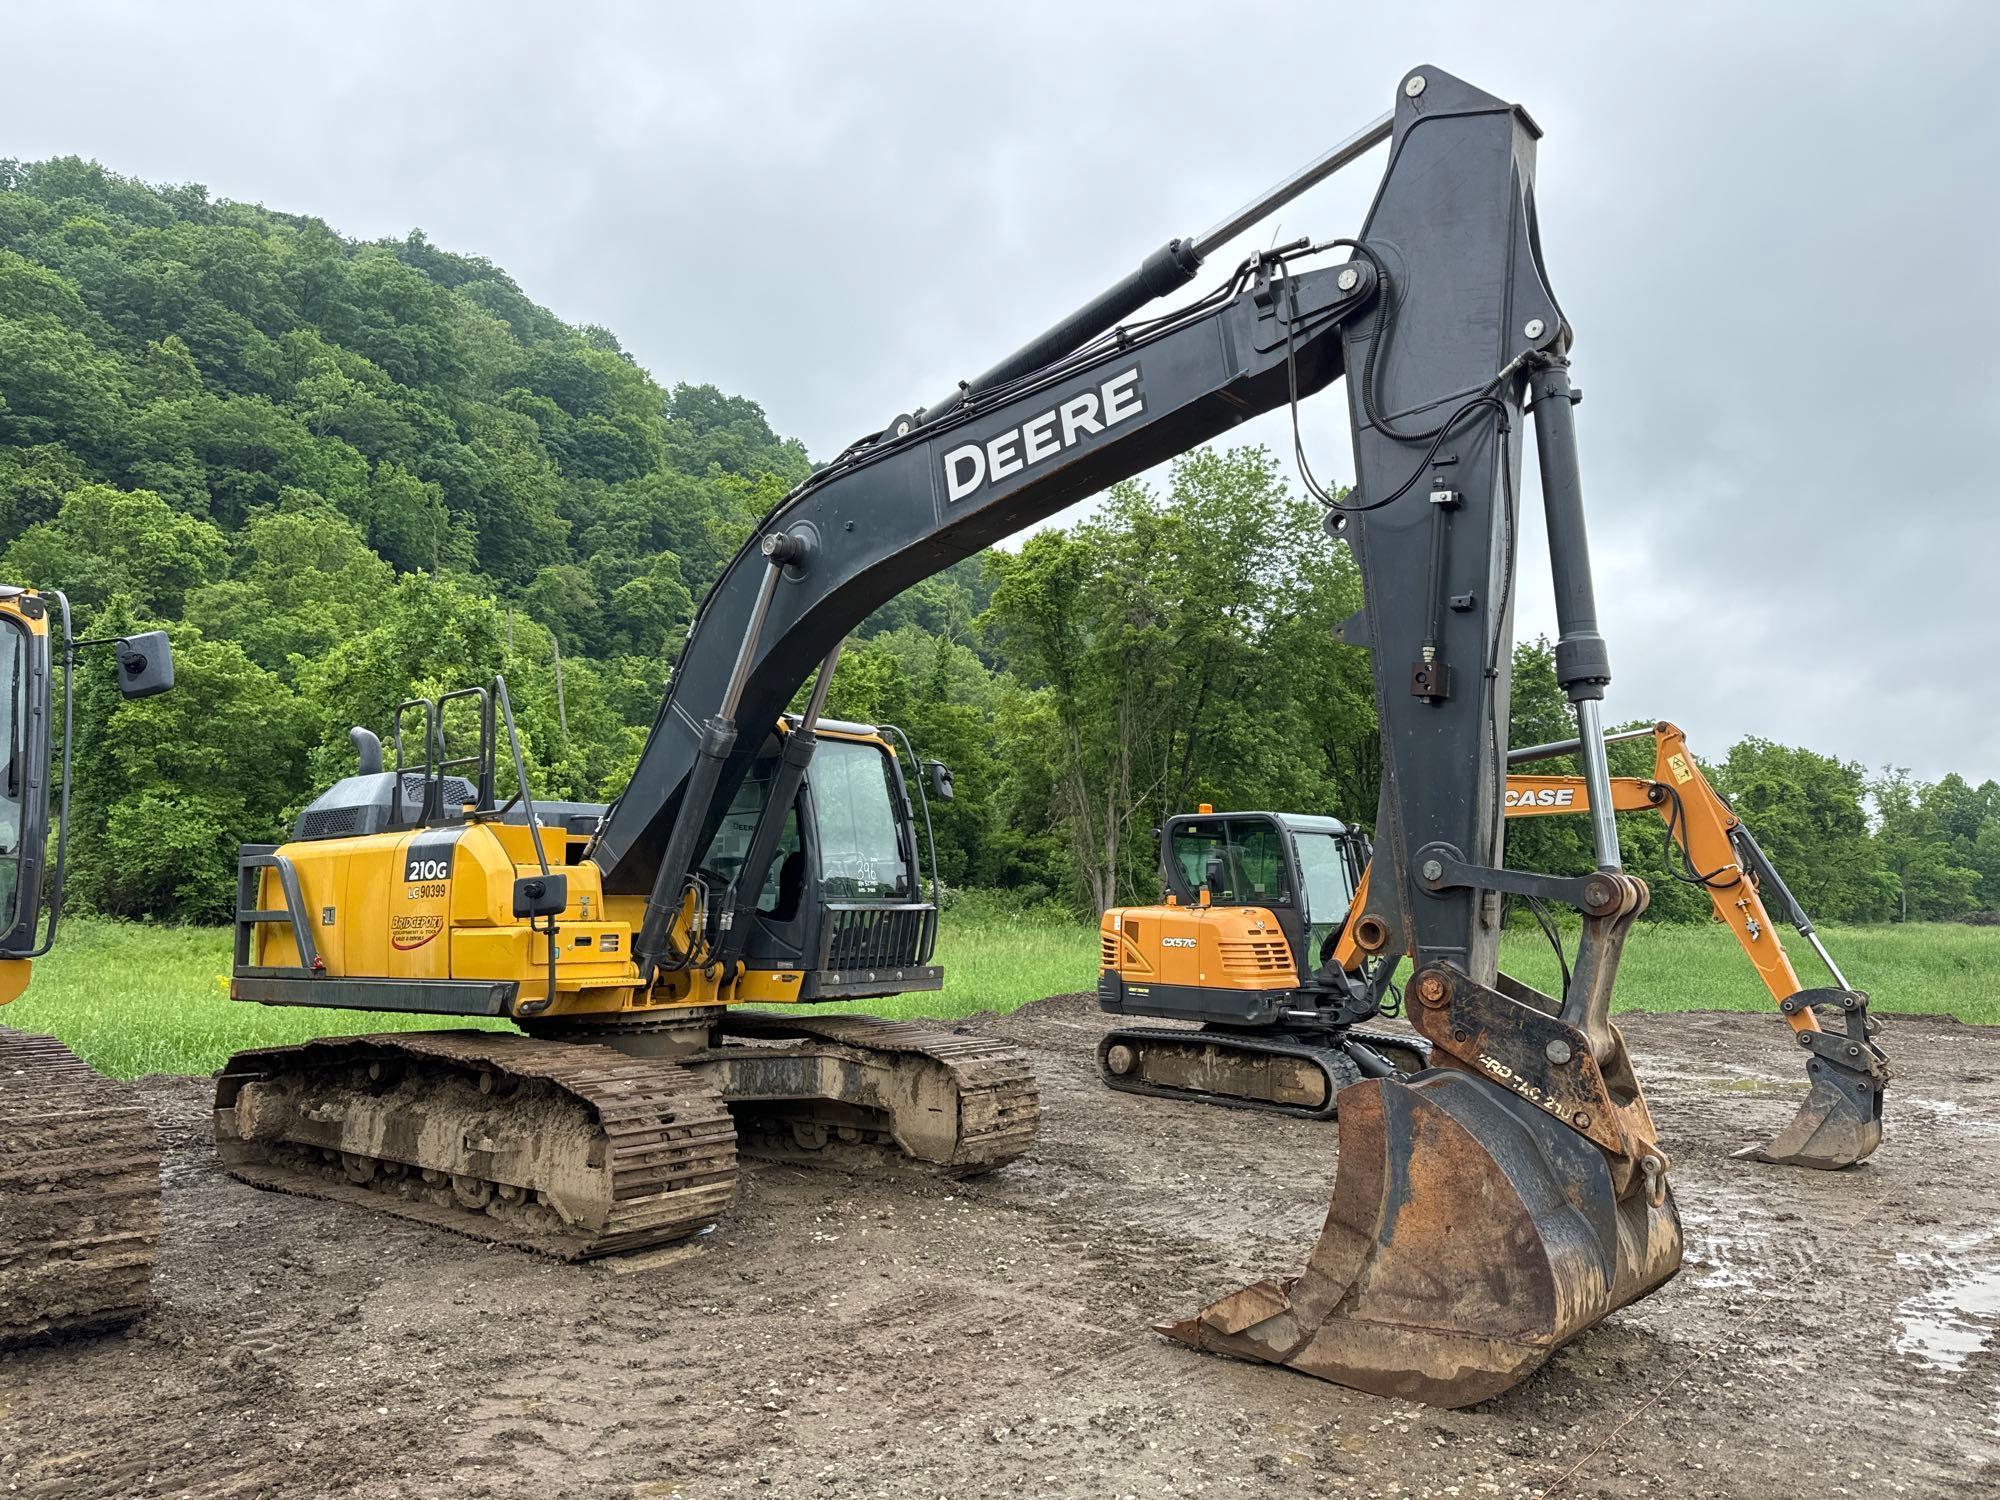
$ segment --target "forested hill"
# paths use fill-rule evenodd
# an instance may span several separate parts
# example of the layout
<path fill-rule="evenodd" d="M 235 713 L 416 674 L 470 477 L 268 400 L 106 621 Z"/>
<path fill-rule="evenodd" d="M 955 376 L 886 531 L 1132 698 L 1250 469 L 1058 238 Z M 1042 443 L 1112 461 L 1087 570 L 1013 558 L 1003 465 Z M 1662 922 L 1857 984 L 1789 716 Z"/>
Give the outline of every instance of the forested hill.
<path fill-rule="evenodd" d="M 664 671 L 698 596 L 759 514 L 811 469 L 802 445 L 774 434 L 756 404 L 701 385 L 662 390 L 602 328 L 572 328 L 530 300 L 498 266 L 438 249 L 423 237 L 359 244 L 316 219 L 212 199 L 200 186 L 151 187 L 72 158 L 0 168 L 0 576 L 67 592 L 92 632 L 139 620 L 172 625 L 183 688 L 155 704 L 114 711 L 83 757 L 77 890 L 109 911 L 215 914 L 226 899 L 230 850 L 239 838 L 266 838 L 344 759 L 348 723 L 382 724 L 394 701 L 508 669 L 545 793 L 589 796 L 616 784 L 657 704 Z M 565 678 L 560 706 L 553 679 L 559 650 Z"/>
<path fill-rule="evenodd" d="M 351 768 L 350 724 L 384 728 L 396 703 L 507 673 L 538 795 L 596 798 L 614 794 L 632 765 L 695 602 L 760 514 L 811 470 L 802 445 L 774 434 L 757 404 L 701 384 L 662 389 L 604 329 L 566 326 L 491 263 L 408 238 L 357 243 L 318 220 L 215 199 L 199 186 L 149 186 L 70 158 L 0 165 L 0 581 L 67 590 L 88 635 L 165 623 L 173 633 L 180 684 L 171 695 L 121 705 L 101 673 L 81 672 L 72 896 L 107 913 L 212 919 L 229 912 L 236 844 L 278 838 L 313 792 Z M 1197 801 L 1368 815 L 1374 808 L 1373 708 L 1364 658 L 1333 642 L 1331 626 L 1359 604 L 1354 570 L 1260 450 L 1195 453 L 1176 466 L 1165 495 L 1123 484 L 1089 522 L 956 567 L 892 602 L 844 656 L 831 707 L 847 716 L 898 722 L 958 770 L 958 801 L 936 810 L 944 877 L 1084 905 L 1154 895 L 1152 825 Z M 1802 893 L 1823 917 L 1946 916 L 2000 903 L 2000 786 L 1877 780 L 1831 755 L 1747 742 L 1714 769 Z M 1529 645 L 1517 666 L 1516 740 L 1558 738 L 1564 717 L 1544 647 Z M 1583 859 L 1582 828 L 1541 819 L 1522 853 L 1548 867 Z M 1659 879 L 1656 913 L 1698 916 L 1706 899 Z"/>

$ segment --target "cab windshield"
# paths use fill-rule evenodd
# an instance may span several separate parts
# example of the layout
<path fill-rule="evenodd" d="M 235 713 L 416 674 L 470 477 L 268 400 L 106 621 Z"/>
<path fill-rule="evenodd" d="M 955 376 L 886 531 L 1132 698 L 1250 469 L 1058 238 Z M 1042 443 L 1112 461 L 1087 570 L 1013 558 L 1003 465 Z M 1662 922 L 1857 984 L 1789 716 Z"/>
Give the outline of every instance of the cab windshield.
<path fill-rule="evenodd" d="M 1288 904 L 1292 898 L 1280 830 L 1266 818 L 1217 817 L 1175 824 L 1171 836 L 1171 856 L 1189 892 L 1209 884 L 1211 900 L 1217 904 Z"/>
<path fill-rule="evenodd" d="M 911 899 L 914 889 L 893 788 L 893 763 L 879 746 L 822 738 L 815 749 L 808 774 L 826 894 L 834 901 Z"/>
<path fill-rule="evenodd" d="M 1346 853 L 1340 839 L 1329 833 L 1302 833 L 1294 835 L 1309 921 L 1313 924 L 1339 924 L 1345 920 L 1353 895 Z"/>

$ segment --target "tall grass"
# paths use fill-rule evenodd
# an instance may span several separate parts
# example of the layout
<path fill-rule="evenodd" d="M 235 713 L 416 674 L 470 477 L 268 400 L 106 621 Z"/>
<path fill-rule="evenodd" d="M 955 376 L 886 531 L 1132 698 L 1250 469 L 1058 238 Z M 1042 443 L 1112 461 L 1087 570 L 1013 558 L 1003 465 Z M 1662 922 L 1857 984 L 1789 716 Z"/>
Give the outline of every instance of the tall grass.
<path fill-rule="evenodd" d="M 58 952 L 38 962 L 28 995 L 0 1011 L 0 1024 L 57 1034 L 96 1067 L 115 1075 L 211 1072 L 238 1048 L 300 1041 L 318 1035 L 479 1023 L 354 1012 L 259 1007 L 227 1000 L 230 934 L 218 929 L 155 927 L 76 919 L 65 923 Z M 982 1010 L 1007 1011 L 1048 994 L 1093 989 L 1096 975 L 1095 927 L 1047 907 L 1017 911 L 1000 895 L 974 892 L 943 916 L 938 955 L 947 975 L 944 990 L 832 1007 L 897 1017 L 957 1018 Z M 1968 1022 L 2000 1025 L 2000 930 L 1944 923 L 1835 928 L 1823 937 L 1853 983 L 1870 991 L 1880 1011 L 1952 1014 Z M 1640 926 L 1627 946 L 1617 993 L 1622 1010 L 1767 1009 L 1771 1001 L 1725 929 L 1708 926 Z M 1502 958 L 1510 972 L 1549 991 L 1559 983 L 1555 958 L 1539 931 L 1508 932 Z M 1788 944 L 1806 985 L 1829 983 L 1801 942 Z"/>
<path fill-rule="evenodd" d="M 229 929 L 150 926 L 74 917 L 64 919 L 54 953 L 36 962 L 27 994 L 0 1010 L 0 1025 L 55 1034 L 98 1070 L 121 1078 L 156 1073 L 212 1072 L 236 1050 L 304 1041 L 317 1036 L 461 1024 L 455 1019 L 304 1008 L 267 1007 L 231 1001 L 226 993 L 232 941 Z M 469 1021 L 463 1024 L 499 1027 L 505 1023 Z"/>

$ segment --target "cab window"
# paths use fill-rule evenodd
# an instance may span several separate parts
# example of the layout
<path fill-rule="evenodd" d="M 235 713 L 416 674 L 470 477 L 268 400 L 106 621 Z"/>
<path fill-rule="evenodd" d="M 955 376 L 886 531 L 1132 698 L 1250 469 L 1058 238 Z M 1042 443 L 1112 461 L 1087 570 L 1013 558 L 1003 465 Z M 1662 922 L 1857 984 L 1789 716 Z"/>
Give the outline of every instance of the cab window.
<path fill-rule="evenodd" d="M 825 891 L 832 900 L 907 900 L 914 890 L 891 778 L 894 773 L 890 758 L 873 744 L 821 739 L 815 750 L 808 773 Z"/>
<path fill-rule="evenodd" d="M 1299 833 L 1295 841 L 1307 912 L 1313 925 L 1343 923 L 1353 896 L 1346 854 L 1340 840 L 1330 833 Z"/>
<path fill-rule="evenodd" d="M 1190 893 L 1208 883 L 1211 858 L 1220 861 L 1218 885 L 1211 886 L 1211 900 L 1218 904 L 1288 905 L 1292 899 L 1281 831 L 1266 818 L 1222 818 L 1197 819 L 1175 825 L 1171 833 L 1171 859 Z"/>
<path fill-rule="evenodd" d="M 713 877 L 728 883 L 738 878 L 770 791 L 776 763 L 769 759 L 755 763 L 736 793 L 715 834 L 702 867 Z M 778 847 L 758 894 L 758 910 L 786 921 L 791 914 L 782 910 L 788 890 L 787 865 L 801 858 L 797 813 L 795 808 L 788 810 Z"/>

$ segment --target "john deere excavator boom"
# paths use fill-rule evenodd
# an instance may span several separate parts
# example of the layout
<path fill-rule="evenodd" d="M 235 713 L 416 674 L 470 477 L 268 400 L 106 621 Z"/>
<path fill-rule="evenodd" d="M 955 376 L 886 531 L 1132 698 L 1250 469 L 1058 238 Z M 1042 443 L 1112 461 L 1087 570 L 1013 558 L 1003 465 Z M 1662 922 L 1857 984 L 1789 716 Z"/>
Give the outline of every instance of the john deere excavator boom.
<path fill-rule="evenodd" d="M 217 1142 L 283 1169 L 286 1152 L 370 1189 L 386 1179 L 411 1212 L 450 1214 L 450 1200 L 529 1211 L 518 1234 L 561 1237 L 571 1217 L 584 1254 L 686 1232 L 696 1214 L 671 1209 L 672 1173 L 727 1196 L 713 1111 L 666 1081 L 677 1068 L 710 1079 L 733 1107 L 784 1092 L 809 1062 L 834 1082 L 837 1128 L 916 1119 L 887 1023 L 718 1016 L 783 979 L 746 962 L 737 920 L 778 845 L 764 820 L 791 815 L 775 793 L 741 800 L 745 785 L 811 785 L 820 760 L 768 748 L 786 706 L 867 614 L 912 584 L 1106 486 L 1346 377 L 1359 483 L 1328 521 L 1359 557 L 1368 602 L 1348 637 L 1371 648 L 1385 757 L 1377 866 L 1361 936 L 1372 951 L 1416 954 L 1416 990 L 1439 1066 L 1410 1081 L 1369 1080 L 1342 1096 L 1341 1174 L 1326 1232 L 1302 1279 L 1242 1291 L 1172 1330 L 1187 1341 L 1375 1390 L 1458 1404 L 1507 1389 L 1565 1339 L 1670 1277 L 1681 1255 L 1664 1159 L 1607 1006 L 1624 932 L 1647 892 L 1622 871 L 1607 809 L 1596 875 L 1580 880 L 1502 870 L 1502 784 L 1522 414 L 1534 411 L 1562 633 L 1557 655 L 1597 786 L 1605 780 L 1596 704 L 1610 673 L 1594 619 L 1566 369 L 1572 335 L 1544 275 L 1532 192 L 1537 129 L 1524 111 L 1428 67 L 1401 81 L 1394 111 L 1207 236 L 1168 244 L 1131 277 L 944 401 L 897 418 L 806 481 L 762 519 L 701 606 L 630 784 L 593 832 L 547 849 L 500 825 L 488 768 L 465 792 L 455 859 L 430 827 L 246 853 L 246 919 L 266 934 L 237 967 L 239 992 L 271 1003 L 414 1004 L 521 1018 L 548 1048 L 577 1019 L 708 1032 L 708 1046 L 636 1057 L 593 1048 L 569 1070 L 545 1051 L 510 1069 L 503 1036 L 316 1044 L 310 1068 L 252 1055 L 224 1072 Z M 1156 317 L 1109 327 L 1190 277 L 1208 250 L 1303 185 L 1386 138 L 1390 161 L 1360 239 L 1295 243 L 1252 258 L 1214 293 Z M 1023 1150 L 1012 1057 L 968 1056 L 931 1032 L 906 1052 L 946 1071 L 942 1156 L 991 1138 L 975 1167 Z M 1499 893 L 1527 889 L 1585 911 L 1587 932 L 1570 994 L 1542 997 L 1496 972 Z M 430 970 L 392 986 L 356 963 L 403 963 L 340 926 L 359 920 L 317 891 L 369 891 L 360 862 L 392 859 L 417 894 L 387 904 Z M 795 967 L 788 978 L 888 994 L 900 981 L 868 963 Z M 514 1088 L 549 1102 L 568 1143 L 535 1139 L 503 1102 Z M 710 857 L 726 820 L 756 823 L 728 871 Z M 303 914 L 346 934 L 306 956 Z M 617 1219 L 661 1198 L 659 1228 Z"/>

